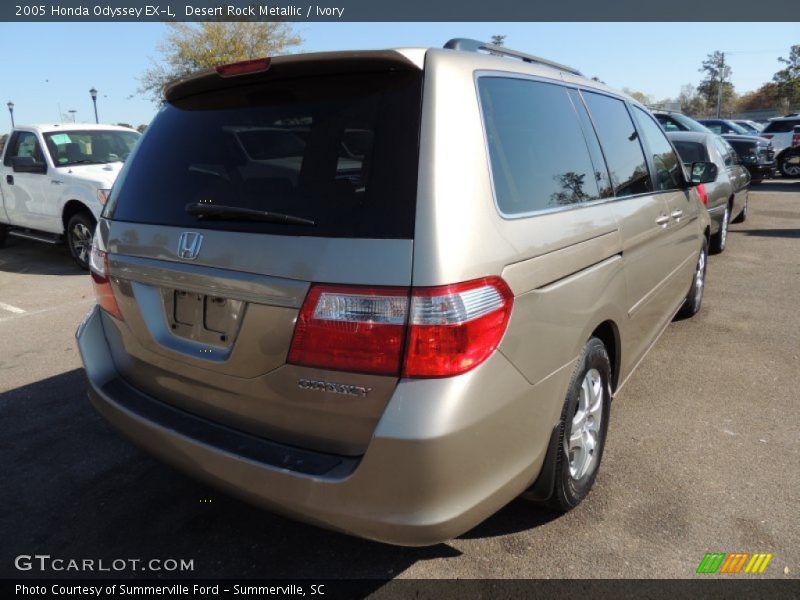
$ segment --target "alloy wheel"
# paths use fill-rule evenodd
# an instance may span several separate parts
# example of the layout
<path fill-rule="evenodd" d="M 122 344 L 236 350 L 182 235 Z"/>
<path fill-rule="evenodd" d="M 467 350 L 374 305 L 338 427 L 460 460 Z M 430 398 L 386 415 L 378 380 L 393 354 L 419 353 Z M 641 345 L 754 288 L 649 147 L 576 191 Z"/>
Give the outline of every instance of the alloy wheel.
<path fill-rule="evenodd" d="M 593 368 L 587 371 L 582 383 L 575 414 L 572 420 L 570 434 L 568 442 L 568 454 L 570 475 L 574 480 L 578 480 L 595 470 L 598 460 L 598 445 L 601 428 L 604 393 L 603 380 L 598 370 Z"/>

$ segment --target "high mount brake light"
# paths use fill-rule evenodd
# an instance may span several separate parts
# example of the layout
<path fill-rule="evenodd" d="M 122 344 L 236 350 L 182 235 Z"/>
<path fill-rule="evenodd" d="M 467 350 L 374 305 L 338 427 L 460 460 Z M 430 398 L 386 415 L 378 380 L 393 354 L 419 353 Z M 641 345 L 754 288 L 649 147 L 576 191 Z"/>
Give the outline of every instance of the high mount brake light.
<path fill-rule="evenodd" d="M 271 58 L 261 58 L 257 59 L 253 59 L 217 66 L 215 70 L 221 77 L 228 77 L 260 72 L 268 70 L 271 62 Z"/>
<path fill-rule="evenodd" d="M 513 294 L 504 281 L 498 277 L 489 277 L 453 285 L 425 288 L 396 288 L 314 285 L 310 289 L 299 315 L 287 362 L 299 365 L 330 369 L 409 377 L 447 377 L 467 372 L 487 359 L 497 347 L 506 329 L 513 302 Z"/>

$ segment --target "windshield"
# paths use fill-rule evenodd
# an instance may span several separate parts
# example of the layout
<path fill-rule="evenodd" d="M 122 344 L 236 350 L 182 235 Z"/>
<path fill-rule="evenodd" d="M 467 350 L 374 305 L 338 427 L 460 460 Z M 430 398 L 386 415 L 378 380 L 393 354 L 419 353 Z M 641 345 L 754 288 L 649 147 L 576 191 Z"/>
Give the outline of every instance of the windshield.
<path fill-rule="evenodd" d="M 711 130 L 706 127 L 700 123 L 691 118 L 679 113 L 669 115 L 684 126 L 686 131 L 690 131 L 706 133 L 711 133 Z"/>
<path fill-rule="evenodd" d="M 125 162 L 140 137 L 139 133 L 132 131 L 110 130 L 70 130 L 45 133 L 44 137 L 46 145 L 55 166 L 60 167 L 82 164 L 102 164 L 114 162 Z"/>
<path fill-rule="evenodd" d="M 117 180 L 106 208 L 106 216 L 115 220 L 205 229 L 328 237 L 385 238 L 410 239 L 413 235 L 417 177 L 421 90 L 421 73 L 414 71 L 342 74 L 269 81 L 200 94 L 163 106 Z M 256 211 L 278 213 L 297 218 L 279 223 L 250 219 L 203 219 L 186 211 L 188 203 L 229 208 L 228 215 Z M 309 221 L 316 225 L 311 229 L 302 223 Z"/>

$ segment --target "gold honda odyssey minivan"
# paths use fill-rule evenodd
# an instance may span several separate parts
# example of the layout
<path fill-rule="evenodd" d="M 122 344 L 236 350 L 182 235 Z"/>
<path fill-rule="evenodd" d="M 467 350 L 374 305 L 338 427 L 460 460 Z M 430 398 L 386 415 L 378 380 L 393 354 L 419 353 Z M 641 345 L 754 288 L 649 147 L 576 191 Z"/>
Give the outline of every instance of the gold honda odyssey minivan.
<path fill-rule="evenodd" d="M 221 489 L 280 513 L 359 536 L 401 545 L 429 545 L 464 533 L 521 494 L 559 511 L 569 510 L 586 497 L 599 471 L 613 398 L 674 315 L 691 316 L 700 309 L 704 286 L 710 222 L 693 186 L 713 178 L 713 164 L 695 163 L 688 174 L 659 125 L 643 106 L 566 66 L 501 47 L 457 38 L 443 48 L 321 53 L 260 59 L 227 65 L 176 82 L 165 89 L 165 103 L 124 166 L 97 227 L 90 264 L 98 302 L 76 332 L 94 406 L 115 427 L 149 452 Z"/>

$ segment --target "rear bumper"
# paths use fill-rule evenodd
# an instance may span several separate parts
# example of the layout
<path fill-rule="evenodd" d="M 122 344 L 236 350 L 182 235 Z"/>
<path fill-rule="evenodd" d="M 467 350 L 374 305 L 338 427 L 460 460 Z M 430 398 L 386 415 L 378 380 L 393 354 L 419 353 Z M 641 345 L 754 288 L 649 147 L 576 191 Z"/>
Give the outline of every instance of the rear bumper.
<path fill-rule="evenodd" d="M 103 321 L 109 318 L 95 306 L 79 328 L 76 336 L 87 374 L 91 403 L 114 427 L 150 453 L 211 484 L 254 503 L 298 519 L 367 538 L 400 545 L 430 545 L 460 535 L 490 516 L 534 482 L 543 462 L 552 429 L 559 413 L 570 365 L 532 387 L 500 352 L 467 375 L 447 380 L 405 380 L 400 382 L 363 457 L 354 458 L 314 452 L 275 443 L 216 424 L 175 408 L 146 395 L 122 380 L 116 372 L 105 337 Z"/>

